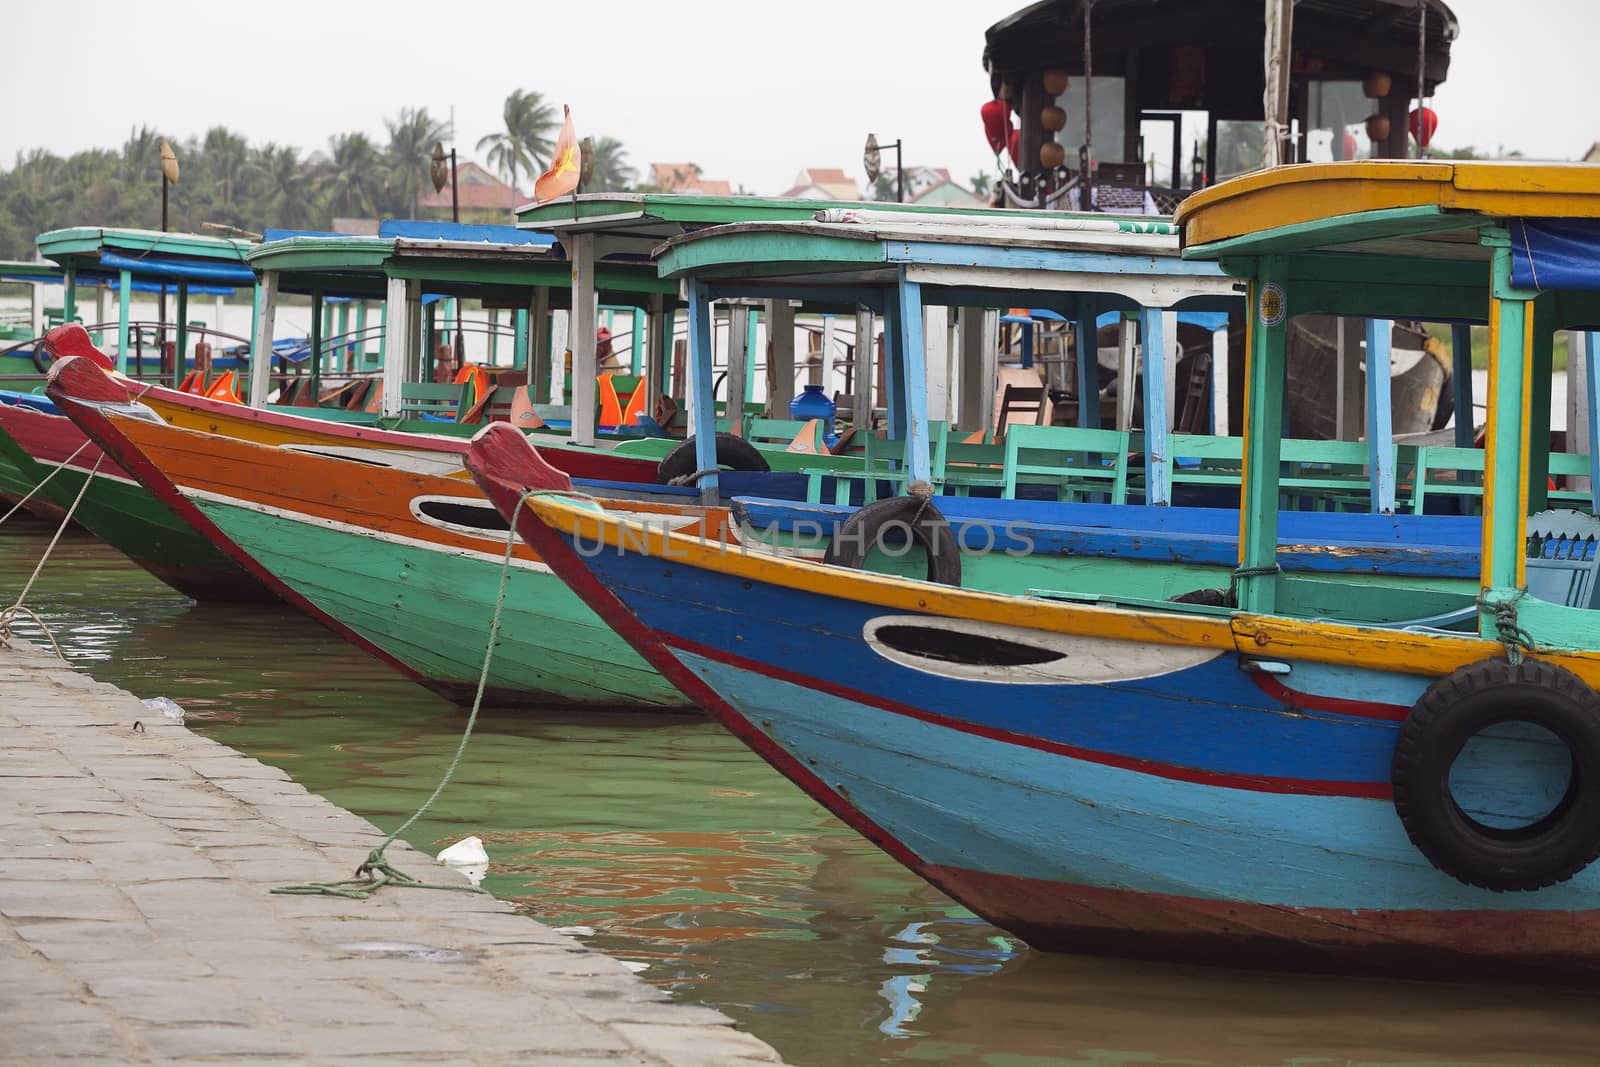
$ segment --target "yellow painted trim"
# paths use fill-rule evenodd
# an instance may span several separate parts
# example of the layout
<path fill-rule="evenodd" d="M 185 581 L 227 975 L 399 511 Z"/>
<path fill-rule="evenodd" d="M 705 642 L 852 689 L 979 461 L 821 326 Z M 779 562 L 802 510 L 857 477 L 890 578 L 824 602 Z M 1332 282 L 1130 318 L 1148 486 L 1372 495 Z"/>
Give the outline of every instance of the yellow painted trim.
<path fill-rule="evenodd" d="M 1493 529 L 1489 518 L 1494 514 L 1495 487 L 1495 460 L 1497 444 L 1496 419 L 1492 416 L 1499 370 L 1501 301 L 1498 297 L 1490 297 L 1488 324 L 1489 354 L 1487 402 L 1489 406 L 1485 431 L 1485 463 L 1482 508 L 1483 517 L 1480 556 L 1480 589 L 1492 588 Z"/>
<path fill-rule="evenodd" d="M 1496 217 L 1600 217 L 1600 172 L 1592 165 L 1473 161 L 1394 161 L 1352 161 L 1282 167 L 1233 179 L 1197 193 L 1183 201 L 1174 216 L 1187 246 L 1196 246 L 1267 230 L 1373 211 L 1409 207 L 1432 206 Z"/>
<path fill-rule="evenodd" d="M 731 576 L 911 612 L 1037 628 L 1045 631 L 1191 647 L 1233 648 L 1228 619 L 1127 610 L 1016 597 L 910 581 L 895 576 L 856 571 L 766 553 L 756 549 L 673 534 L 564 503 L 558 498 L 529 496 L 525 507 L 556 530 L 579 538 L 585 549 L 617 550 L 621 548 Z"/>
<path fill-rule="evenodd" d="M 722 574 L 896 610 L 1026 627 L 1052 632 L 1184 647 L 1210 647 L 1251 656 L 1307 661 L 1436 677 L 1479 661 L 1504 655 L 1501 643 L 1465 634 L 1458 636 L 1253 615 L 1220 619 L 1024 598 L 932 585 L 890 576 L 843 569 L 702 540 L 627 521 L 551 497 L 528 496 L 525 508 L 556 531 L 575 537 L 588 549 L 633 551 Z M 1568 668 L 1591 685 L 1600 687 L 1600 652 L 1539 652 L 1537 657 Z"/>
<path fill-rule="evenodd" d="M 1529 370 L 1532 358 L 1535 315 L 1532 300 L 1523 303 L 1524 323 L 1523 345 L 1518 357 L 1525 369 L 1521 380 L 1521 432 L 1519 444 L 1519 506 L 1517 512 L 1517 529 L 1515 542 L 1518 547 L 1516 569 L 1516 584 L 1519 589 L 1526 589 L 1526 555 L 1528 505 L 1530 473 L 1531 401 L 1533 391 Z M 1493 513 L 1485 511 L 1486 516 Z"/>

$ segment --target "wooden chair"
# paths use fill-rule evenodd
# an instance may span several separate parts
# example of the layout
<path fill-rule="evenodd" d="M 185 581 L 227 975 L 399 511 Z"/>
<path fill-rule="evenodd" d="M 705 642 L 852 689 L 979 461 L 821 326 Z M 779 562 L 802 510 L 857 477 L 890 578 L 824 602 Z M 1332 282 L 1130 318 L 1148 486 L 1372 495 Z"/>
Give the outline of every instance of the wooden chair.
<path fill-rule="evenodd" d="M 451 421 L 470 403 L 471 384 L 464 382 L 459 384 L 405 383 L 402 387 L 401 417 L 439 419 Z"/>
<path fill-rule="evenodd" d="M 1046 420 L 1046 389 L 1042 384 L 1036 387 L 1005 384 L 995 422 L 995 440 L 1004 440 L 1013 417 L 1031 414 L 1033 419 L 1029 425 L 1043 425 Z"/>
<path fill-rule="evenodd" d="M 1600 519 L 1570 509 L 1555 509 L 1537 513 L 1528 518 L 1526 582 L 1529 595 L 1548 602 L 1586 609 L 1595 608 L 1596 577 L 1600 572 Z"/>
<path fill-rule="evenodd" d="M 1054 486 L 1057 500 L 1084 499 L 1089 493 L 1106 493 L 1114 504 L 1126 504 L 1129 452 L 1129 434 L 1125 431 L 1064 427 L 1018 425 L 1006 433 L 1005 448 L 1003 498 L 1015 499 L 1020 485 L 1043 484 Z"/>

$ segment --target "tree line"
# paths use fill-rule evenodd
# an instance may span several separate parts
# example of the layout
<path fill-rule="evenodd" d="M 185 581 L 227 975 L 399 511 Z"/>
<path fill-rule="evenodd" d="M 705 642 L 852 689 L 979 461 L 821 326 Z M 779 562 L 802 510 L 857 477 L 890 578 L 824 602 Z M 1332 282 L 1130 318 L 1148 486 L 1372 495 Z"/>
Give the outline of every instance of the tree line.
<path fill-rule="evenodd" d="M 181 142 L 145 125 L 134 129 L 119 149 L 87 149 L 63 158 L 41 148 L 19 153 L 13 167 L 0 172 L 0 259 L 32 259 L 37 234 L 70 226 L 159 228 L 161 194 L 160 145 L 163 138 L 172 143 L 180 164 L 180 183 L 169 190 L 169 229 L 202 233 L 202 222 L 257 233 L 267 228 L 327 229 L 334 217 L 409 218 L 431 186 L 430 163 L 435 143 L 452 141 L 450 126 L 420 107 L 408 108 L 385 120 L 386 140 L 376 140 L 360 130 L 334 135 L 322 152 L 274 143 L 251 144 L 244 134 L 220 125 Z M 527 194 L 535 177 L 547 168 L 561 122 L 559 109 L 534 91 L 517 90 L 505 100 L 502 128 L 475 143 L 490 167 Z M 623 144 L 607 136 L 592 139 L 595 166 L 587 191 L 620 191 L 638 187 Z"/>

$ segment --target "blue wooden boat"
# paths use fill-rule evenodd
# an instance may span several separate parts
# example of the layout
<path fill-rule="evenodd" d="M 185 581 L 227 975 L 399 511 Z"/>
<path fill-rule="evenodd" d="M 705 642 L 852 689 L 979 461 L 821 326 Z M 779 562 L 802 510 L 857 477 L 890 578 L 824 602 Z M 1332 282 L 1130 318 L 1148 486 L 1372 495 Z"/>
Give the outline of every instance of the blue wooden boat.
<path fill-rule="evenodd" d="M 1225 594 L 1210 603 L 1124 601 L 1114 586 L 1001 595 L 732 549 L 624 522 L 570 496 L 524 491 L 538 482 L 485 435 L 468 455 L 480 483 L 547 563 L 664 674 L 799 785 L 891 855 L 994 923 L 1045 949 L 1241 964 L 1452 976 L 1595 978 L 1600 960 L 1600 626 L 1594 596 L 1600 526 L 1590 514 L 1549 510 L 1548 388 L 1553 331 L 1600 324 L 1600 186 L 1585 168 L 1426 162 L 1289 167 L 1223 184 L 1189 199 L 1179 216 L 1189 257 L 1215 259 L 1249 285 L 1251 319 L 1239 552 Z M 1488 323 L 1492 348 L 1487 449 L 1451 462 L 1483 472 L 1478 583 L 1452 610 L 1357 623 L 1303 610 L 1297 582 L 1280 564 L 1279 491 L 1285 329 L 1291 316 L 1318 312 Z M 1339 576 L 1352 606 L 1372 594 L 1367 576 Z"/>

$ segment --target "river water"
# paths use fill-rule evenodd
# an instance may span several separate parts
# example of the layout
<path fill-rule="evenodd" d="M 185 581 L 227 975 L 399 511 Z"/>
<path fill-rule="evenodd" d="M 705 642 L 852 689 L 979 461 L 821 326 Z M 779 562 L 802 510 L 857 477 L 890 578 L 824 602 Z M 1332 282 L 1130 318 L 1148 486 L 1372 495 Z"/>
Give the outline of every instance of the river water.
<path fill-rule="evenodd" d="M 1027 1067 L 1046 1064 L 1592 1064 L 1600 1060 L 1600 1015 L 1589 992 L 1371 981 L 1132 963 L 1036 953 L 980 921 L 864 843 L 715 725 L 695 717 L 503 713 L 484 714 L 458 778 L 407 839 L 429 853 L 471 833 L 484 838 L 493 864 L 485 886 L 546 923 L 574 929 L 586 942 L 626 961 L 681 1001 L 714 1005 L 802 1067 L 879 1063 Z M 306 786 L 388 829 L 396 825 L 429 794 L 458 741 L 466 716 L 290 610 L 191 604 L 84 534 L 68 531 L 29 597 L 74 663 L 143 697 L 170 696 L 186 708 L 191 727 L 286 771 Z M 13 519 L 0 529 L 0 598 L 10 601 L 43 551 L 52 530 L 32 520 Z M 310 875 L 285 868 L 286 883 Z"/>

